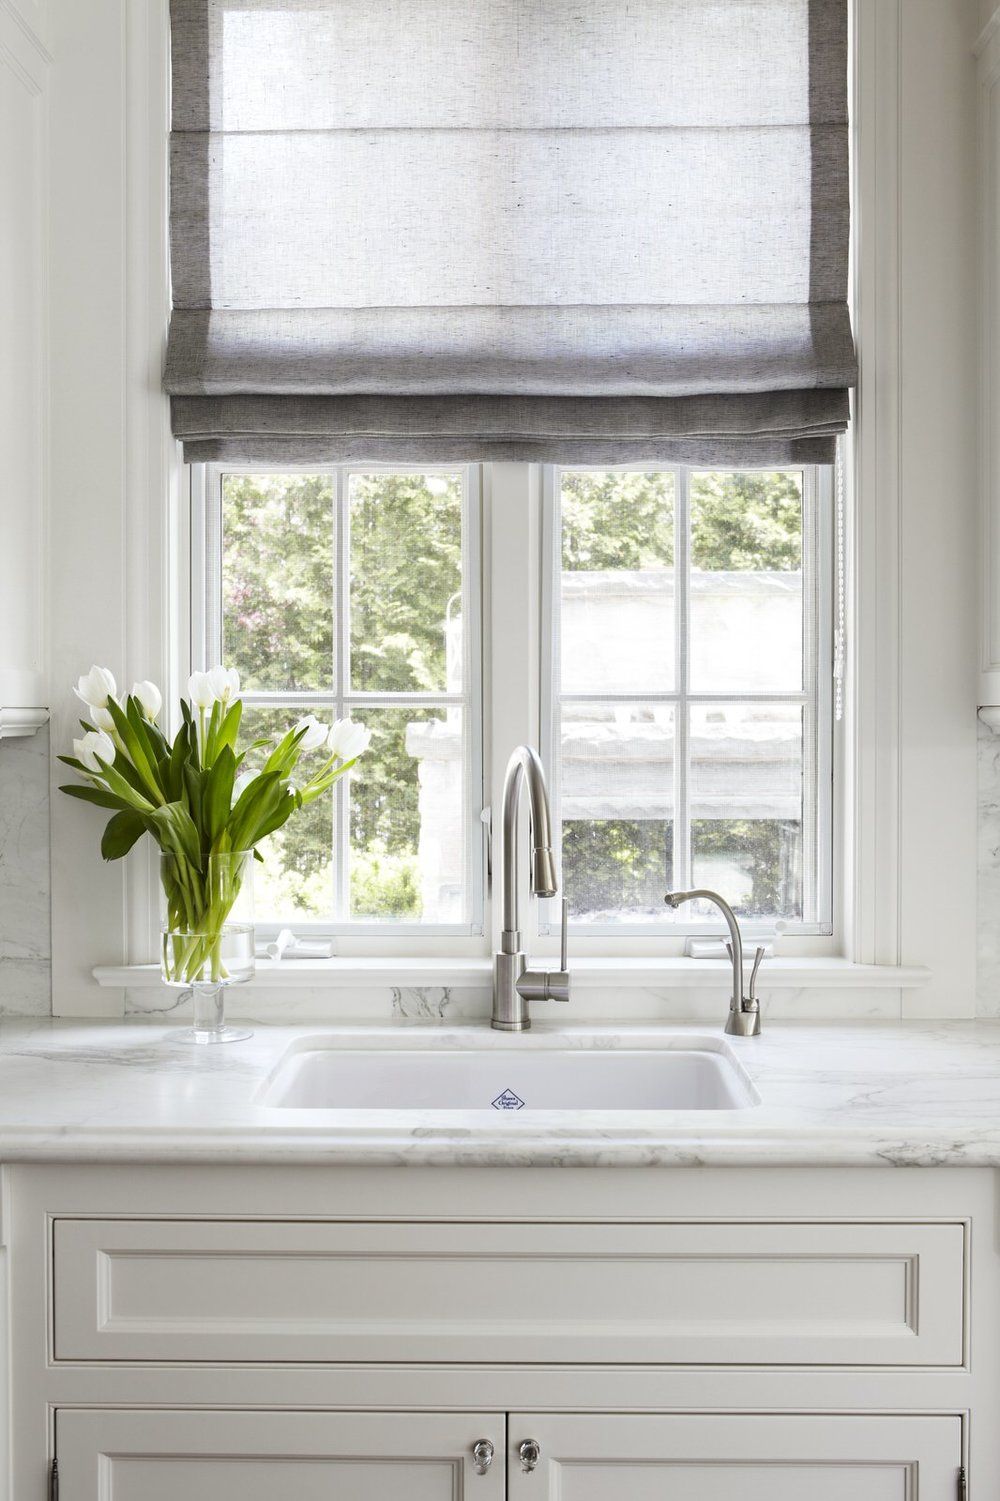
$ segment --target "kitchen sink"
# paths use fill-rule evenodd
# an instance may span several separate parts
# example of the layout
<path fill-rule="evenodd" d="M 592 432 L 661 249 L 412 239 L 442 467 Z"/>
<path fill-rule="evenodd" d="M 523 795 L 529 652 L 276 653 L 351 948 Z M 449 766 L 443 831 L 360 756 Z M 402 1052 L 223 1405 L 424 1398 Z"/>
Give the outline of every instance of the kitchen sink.
<path fill-rule="evenodd" d="M 706 1040 L 700 1045 L 639 1049 L 487 1047 L 472 1049 L 387 1048 L 379 1050 L 305 1043 L 285 1056 L 266 1085 L 260 1103 L 270 1107 L 359 1110 L 488 1111 L 517 1114 L 536 1111 L 657 1111 L 742 1109 L 759 1102 L 754 1086 L 738 1061 Z"/>

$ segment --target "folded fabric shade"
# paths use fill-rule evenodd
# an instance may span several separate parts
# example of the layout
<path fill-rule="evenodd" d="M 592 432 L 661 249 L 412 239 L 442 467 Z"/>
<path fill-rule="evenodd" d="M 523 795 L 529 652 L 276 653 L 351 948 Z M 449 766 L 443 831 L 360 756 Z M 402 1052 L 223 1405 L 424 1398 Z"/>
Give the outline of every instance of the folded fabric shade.
<path fill-rule="evenodd" d="M 847 419 L 856 366 L 846 298 L 848 234 L 846 0 L 556 0 L 172 0 L 174 89 L 171 202 L 174 301 L 165 378 L 176 430 L 191 460 L 546 459 L 589 463 L 678 460 L 727 463 L 827 462 Z"/>

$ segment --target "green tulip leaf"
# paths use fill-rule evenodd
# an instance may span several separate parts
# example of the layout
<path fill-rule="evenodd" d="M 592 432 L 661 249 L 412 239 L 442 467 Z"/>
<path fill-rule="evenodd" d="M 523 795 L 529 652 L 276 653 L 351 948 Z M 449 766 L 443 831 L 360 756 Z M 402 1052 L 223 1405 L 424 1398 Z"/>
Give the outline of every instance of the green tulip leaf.
<path fill-rule="evenodd" d="M 115 814 L 108 822 L 101 841 L 101 852 L 104 859 L 108 861 L 119 859 L 126 855 L 146 830 L 146 823 L 143 817 L 131 810 L 125 810 Z"/>

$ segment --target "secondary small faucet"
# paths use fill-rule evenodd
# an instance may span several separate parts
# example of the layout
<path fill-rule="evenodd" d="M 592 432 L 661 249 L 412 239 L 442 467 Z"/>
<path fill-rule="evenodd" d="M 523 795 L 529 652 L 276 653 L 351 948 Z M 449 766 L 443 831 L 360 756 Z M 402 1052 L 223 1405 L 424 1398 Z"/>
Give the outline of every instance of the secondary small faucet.
<path fill-rule="evenodd" d="M 728 926 L 731 940 L 726 945 L 733 968 L 733 988 L 729 1012 L 724 1030 L 727 1034 L 745 1037 L 760 1036 L 761 1028 L 759 1003 L 755 991 L 757 974 L 765 954 L 764 947 L 757 947 L 751 972 L 747 995 L 743 994 L 743 959 L 742 940 L 738 922 L 729 904 L 716 892 L 705 889 L 692 890 L 667 893 L 664 899 L 669 906 L 675 909 L 683 903 L 697 899 L 708 900 L 719 908 Z"/>
<path fill-rule="evenodd" d="M 534 971 L 527 968 L 527 955 L 523 952 L 518 909 L 518 818 L 522 786 L 528 788 L 531 847 L 530 891 L 536 896 L 553 897 L 559 889 L 552 845 L 550 808 L 544 772 L 540 759 L 533 748 L 522 744 L 514 749 L 507 766 L 504 785 L 502 824 L 502 869 L 503 891 L 500 949 L 494 956 L 492 1028 L 507 1031 L 523 1031 L 531 1028 L 528 1001 L 542 1000 L 569 1001 L 570 984 L 567 959 L 567 902 L 562 903 L 561 955 L 559 971 Z"/>

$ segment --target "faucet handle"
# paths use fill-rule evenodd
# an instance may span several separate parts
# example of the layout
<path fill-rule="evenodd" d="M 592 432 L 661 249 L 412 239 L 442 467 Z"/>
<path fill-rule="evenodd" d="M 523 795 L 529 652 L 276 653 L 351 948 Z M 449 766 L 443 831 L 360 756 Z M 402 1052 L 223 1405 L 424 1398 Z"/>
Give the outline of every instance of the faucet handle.
<path fill-rule="evenodd" d="M 525 1000 L 569 1002 L 571 979 L 568 968 L 568 901 L 563 897 L 562 904 L 560 954 L 560 967 L 558 971 L 524 970 L 515 982 L 515 989 Z"/>
<path fill-rule="evenodd" d="M 745 999 L 752 1002 L 756 1000 L 756 982 L 759 969 L 766 955 L 766 948 L 762 946 L 757 946 L 751 971 L 747 993 Z M 731 942 L 725 941 L 725 948 L 731 963 L 733 959 L 733 951 Z"/>
<path fill-rule="evenodd" d="M 759 969 L 766 953 L 766 949 L 762 945 L 756 948 L 754 960 L 750 976 L 747 999 L 751 1001 L 756 1001 L 756 982 Z"/>

